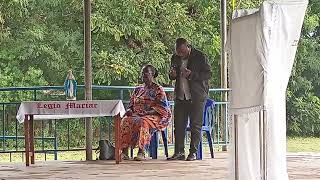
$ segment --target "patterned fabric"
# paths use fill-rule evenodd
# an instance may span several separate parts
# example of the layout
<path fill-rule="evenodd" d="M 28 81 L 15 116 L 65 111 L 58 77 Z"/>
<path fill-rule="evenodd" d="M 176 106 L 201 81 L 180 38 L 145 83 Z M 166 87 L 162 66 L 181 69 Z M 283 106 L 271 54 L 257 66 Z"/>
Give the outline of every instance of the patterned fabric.
<path fill-rule="evenodd" d="M 121 132 L 122 148 L 134 147 L 138 147 L 143 150 L 150 142 L 152 134 L 156 131 L 165 129 L 171 121 L 171 113 L 169 104 L 165 93 L 163 89 L 160 85 L 153 83 L 152 87 L 148 88 L 144 86 L 137 87 L 133 92 L 131 96 L 130 101 L 128 108 L 132 110 L 133 113 L 132 116 L 126 116 L 122 119 L 121 126 Z M 151 110 L 155 110 L 157 113 L 157 115 L 141 115 Z"/>

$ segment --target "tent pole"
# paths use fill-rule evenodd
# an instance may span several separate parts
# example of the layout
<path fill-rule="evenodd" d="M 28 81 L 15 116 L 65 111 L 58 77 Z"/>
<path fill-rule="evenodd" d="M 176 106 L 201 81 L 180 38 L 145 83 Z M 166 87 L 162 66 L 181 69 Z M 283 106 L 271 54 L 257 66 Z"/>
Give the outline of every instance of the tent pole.
<path fill-rule="evenodd" d="M 267 136 L 266 132 L 267 128 L 266 110 L 263 110 L 259 112 L 259 134 L 260 158 L 260 172 L 262 179 L 263 180 L 267 180 L 267 169 L 266 171 L 267 165 L 267 142 L 266 138 Z"/>
<path fill-rule="evenodd" d="M 234 150 L 235 154 L 234 158 L 235 157 L 234 161 L 235 163 L 234 162 L 235 168 L 234 166 L 235 172 L 234 170 L 235 174 L 235 178 L 233 179 L 238 180 L 239 180 L 239 164 L 238 159 L 239 161 L 238 156 L 238 115 L 234 115 Z"/>
<path fill-rule="evenodd" d="M 92 100 L 92 72 L 91 51 L 91 0 L 84 0 L 84 56 L 85 76 L 85 100 Z M 86 144 L 86 160 L 92 160 L 92 141 L 93 137 L 92 126 L 92 118 L 85 118 Z"/>
<path fill-rule="evenodd" d="M 228 87 L 227 82 L 228 84 L 227 77 L 227 55 L 225 47 L 227 42 L 227 0 L 220 0 L 220 20 L 221 24 L 220 24 L 221 44 L 221 66 L 220 64 L 221 72 L 221 88 L 223 89 L 227 89 Z M 225 109 L 228 107 L 222 106 L 221 109 L 221 126 L 227 128 Z M 222 101 L 226 102 L 228 101 L 227 97 L 227 93 L 226 91 L 222 91 L 221 93 L 221 97 Z M 225 139 L 225 144 L 227 144 L 227 138 L 228 134 L 222 133 L 222 138 Z M 227 145 L 223 145 L 225 146 L 222 146 L 223 151 L 227 151 Z"/>
<path fill-rule="evenodd" d="M 262 117 L 263 121 L 263 152 L 264 152 L 263 157 L 264 167 L 263 165 L 264 169 L 264 175 L 263 173 L 264 180 L 267 180 L 267 111 L 265 110 L 263 110 L 263 119 Z"/>
<path fill-rule="evenodd" d="M 261 109 L 259 112 L 259 143 L 260 159 L 260 175 L 262 180 L 265 180 L 264 173 L 264 137 L 263 124 L 264 126 L 263 119 L 263 112 Z"/>

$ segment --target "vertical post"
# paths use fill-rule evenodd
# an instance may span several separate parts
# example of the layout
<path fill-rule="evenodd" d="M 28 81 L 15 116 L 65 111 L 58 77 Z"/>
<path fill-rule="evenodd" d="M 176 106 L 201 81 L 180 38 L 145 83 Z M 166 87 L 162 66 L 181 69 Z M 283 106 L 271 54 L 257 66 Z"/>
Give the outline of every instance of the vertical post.
<path fill-rule="evenodd" d="M 168 132 L 168 128 L 167 128 L 163 131 L 161 131 L 163 141 L 163 145 L 165 150 L 165 155 L 168 159 L 168 134 L 167 136 Z"/>
<path fill-rule="evenodd" d="M 110 118 L 106 119 L 108 120 L 108 137 L 110 141 L 111 138 L 111 123 L 112 119 Z"/>
<path fill-rule="evenodd" d="M 67 124 L 67 145 L 69 151 L 70 149 L 70 124 L 68 119 Z"/>
<path fill-rule="evenodd" d="M 6 130 L 5 125 L 5 106 L 3 103 L 2 107 L 3 111 L 3 124 L 2 122 L 3 129 L 2 127 L 3 131 L 2 133 L 3 133 L 2 143 L 3 147 L 3 151 L 5 151 L 6 144 L 5 143 L 5 134 Z"/>
<path fill-rule="evenodd" d="M 104 128 L 102 122 L 101 117 L 99 117 L 99 130 L 100 128 L 99 135 L 99 140 L 103 139 L 103 133 L 105 129 Z"/>
<path fill-rule="evenodd" d="M 267 150 L 266 131 L 267 125 L 266 114 L 266 110 L 263 110 L 259 112 L 259 132 L 260 156 L 260 170 L 261 178 L 262 180 L 266 180 L 267 178 Z"/>
<path fill-rule="evenodd" d="M 54 160 L 57 160 L 58 158 L 57 149 L 58 149 L 57 145 L 58 147 L 57 143 L 57 139 L 55 136 L 54 141 Z"/>
<path fill-rule="evenodd" d="M 260 153 L 259 151 L 260 155 L 260 172 L 261 180 L 264 180 L 264 175 L 263 177 L 264 171 L 264 159 L 263 161 L 264 156 L 262 155 L 264 155 L 263 148 L 263 113 L 261 110 L 259 113 L 259 145 Z"/>
<path fill-rule="evenodd" d="M 268 179 L 267 172 L 267 146 L 268 148 L 267 143 L 267 111 L 265 110 L 263 110 L 263 118 L 262 116 L 263 122 L 263 153 L 264 151 L 263 162 L 264 162 L 263 165 L 264 169 L 263 180 L 267 180 Z"/>
<path fill-rule="evenodd" d="M 85 99 L 88 100 L 92 100 L 92 72 L 91 51 L 91 0 L 84 0 L 84 47 L 84 51 L 85 79 Z M 86 139 L 86 160 L 92 160 L 92 141 L 93 137 L 92 130 L 92 118 L 85 118 Z"/>
<path fill-rule="evenodd" d="M 18 151 L 18 121 L 15 121 L 15 141 L 16 151 Z M 18 110 L 16 106 L 16 110 L 15 114 L 17 114 Z M 23 161 L 23 158 L 22 159 Z"/>
<path fill-rule="evenodd" d="M 225 149 L 225 151 L 228 143 L 228 135 L 229 137 L 228 128 L 228 104 L 226 101 L 225 106 L 224 116 L 225 120 L 224 118 L 225 128 L 225 133 L 224 131 L 225 134 L 225 138 L 224 136 L 226 145 Z"/>
<path fill-rule="evenodd" d="M 121 162 L 120 151 L 121 146 L 120 127 L 121 120 L 120 116 L 120 112 L 117 116 L 116 114 L 115 121 L 115 154 L 116 164 L 119 164 L 120 160 Z"/>
<path fill-rule="evenodd" d="M 29 124 L 29 131 L 30 135 L 29 136 L 30 140 L 30 144 L 31 158 L 31 164 L 35 164 L 35 155 L 34 140 L 34 128 L 33 130 L 34 122 L 33 123 L 34 116 L 32 115 L 28 116 L 30 117 Z"/>
<path fill-rule="evenodd" d="M 221 24 L 220 24 L 221 44 L 221 65 L 220 63 L 221 69 L 221 88 L 226 89 L 227 89 L 228 85 L 227 84 L 227 56 L 226 52 L 225 47 L 227 40 L 227 11 L 226 9 L 227 5 L 226 0 L 220 0 L 220 19 Z M 226 120 L 225 121 L 226 117 L 225 111 L 226 107 L 222 105 L 221 110 L 221 123 L 222 127 L 226 127 L 227 129 L 227 124 L 225 124 Z M 227 102 L 227 91 L 222 91 L 221 94 L 221 98 L 223 102 Z M 226 139 L 225 137 L 228 135 L 223 132 L 222 133 L 222 139 Z M 223 146 L 222 148 L 225 152 L 227 150 L 227 146 Z"/>
<path fill-rule="evenodd" d="M 234 162 L 235 168 L 234 166 L 235 178 L 233 179 L 238 180 L 239 180 L 239 169 L 238 154 L 239 154 L 238 151 L 238 115 L 234 115 L 234 147 L 235 157 Z"/>
<path fill-rule="evenodd" d="M 57 152 L 58 148 L 57 141 L 58 141 L 57 138 L 57 122 L 58 121 L 54 120 L 54 124 L 55 128 L 54 132 L 55 142 L 55 160 L 57 160 Z"/>
<path fill-rule="evenodd" d="M 220 126 L 221 116 L 220 108 L 221 110 L 220 105 L 222 108 L 223 104 L 221 104 L 217 106 L 217 113 L 218 113 L 216 117 L 217 117 L 217 144 L 219 145 L 221 143 L 220 140 L 220 133 L 221 135 L 220 128 L 221 130 Z"/>
<path fill-rule="evenodd" d="M 44 124 L 42 119 L 41 121 L 41 148 L 43 152 L 44 150 Z"/>
<path fill-rule="evenodd" d="M 34 101 L 38 100 L 37 99 L 37 94 L 36 96 L 37 90 L 34 90 Z"/>
<path fill-rule="evenodd" d="M 26 166 L 29 166 L 30 162 L 29 154 L 30 150 L 29 145 L 29 124 L 28 115 L 25 115 L 24 123 L 24 127 L 25 143 L 25 148 L 26 162 Z"/>
<path fill-rule="evenodd" d="M 120 99 L 123 100 L 124 100 L 124 93 L 122 88 L 120 91 Z"/>

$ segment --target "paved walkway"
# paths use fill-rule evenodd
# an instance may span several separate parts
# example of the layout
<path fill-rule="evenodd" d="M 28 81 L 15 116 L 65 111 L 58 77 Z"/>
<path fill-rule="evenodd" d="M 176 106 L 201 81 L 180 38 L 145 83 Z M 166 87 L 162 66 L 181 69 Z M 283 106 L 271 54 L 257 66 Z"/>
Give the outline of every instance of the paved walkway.
<path fill-rule="evenodd" d="M 175 180 L 192 179 L 202 180 L 211 179 L 221 180 L 228 179 L 228 168 L 227 153 L 216 153 L 216 158 L 214 159 L 205 158 L 204 160 L 191 162 L 179 161 L 169 162 L 163 159 L 155 160 L 150 160 L 142 162 L 128 161 L 123 162 L 119 165 L 115 165 L 113 161 L 92 161 L 88 162 L 82 161 L 58 161 L 36 162 L 36 164 L 26 168 L 23 163 L 0 163 L 0 180 L 6 179 L 10 180 L 19 179 L 109 179 L 107 180 L 114 179 L 137 179 L 142 180 L 149 179 L 171 179 Z M 292 154 L 288 154 L 288 171 L 291 180 L 313 180 L 320 179 L 320 154 L 303 154 L 296 153 Z"/>

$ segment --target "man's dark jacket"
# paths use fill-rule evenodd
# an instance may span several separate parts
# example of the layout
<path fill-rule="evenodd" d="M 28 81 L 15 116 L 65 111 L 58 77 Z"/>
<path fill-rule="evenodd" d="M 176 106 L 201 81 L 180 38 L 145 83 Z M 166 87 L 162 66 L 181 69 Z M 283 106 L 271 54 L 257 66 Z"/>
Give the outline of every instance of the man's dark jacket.
<path fill-rule="evenodd" d="M 212 76 L 211 67 L 208 62 L 206 55 L 200 51 L 194 48 L 191 48 L 191 50 L 190 54 L 188 58 L 188 62 L 187 67 L 191 72 L 190 76 L 188 78 L 189 85 L 191 96 L 191 100 L 194 101 L 203 101 L 208 98 L 209 85 L 208 81 L 211 77 Z M 181 72 L 180 69 L 182 62 L 181 58 L 175 54 L 171 56 L 171 68 L 175 68 L 177 73 L 177 78 L 174 78 L 169 75 L 170 80 L 176 80 L 175 86 L 175 90 L 176 98 L 179 91 L 176 89 L 179 88 L 180 83 L 179 81 Z"/>

